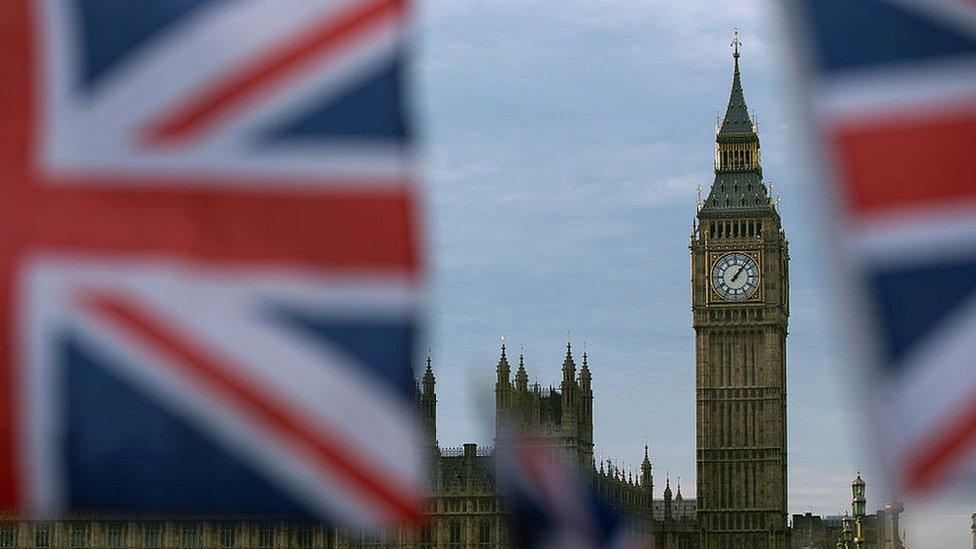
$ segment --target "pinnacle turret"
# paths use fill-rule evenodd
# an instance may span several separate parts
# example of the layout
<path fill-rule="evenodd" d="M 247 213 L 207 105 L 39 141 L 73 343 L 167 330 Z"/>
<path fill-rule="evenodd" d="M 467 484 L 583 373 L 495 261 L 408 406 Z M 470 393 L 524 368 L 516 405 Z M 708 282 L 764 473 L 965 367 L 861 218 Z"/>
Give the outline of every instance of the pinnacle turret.
<path fill-rule="evenodd" d="M 510 381 L 510 366 L 507 359 L 504 337 L 502 336 L 499 361 L 496 368 L 497 372 L 497 377 L 495 385 L 496 437 L 504 430 L 506 424 L 512 417 L 513 388 Z"/>
<path fill-rule="evenodd" d="M 516 387 L 519 391 L 526 392 L 528 384 L 528 379 L 527 372 L 524 365 L 524 357 L 523 353 L 519 353 L 519 364 L 515 378 Z"/>
<path fill-rule="evenodd" d="M 640 474 L 641 484 L 649 493 L 653 494 L 653 481 L 651 472 L 652 467 L 649 458 L 649 450 L 647 444 L 644 447 L 644 456 L 641 465 L 641 472 Z"/>
<path fill-rule="evenodd" d="M 669 473 L 666 473 L 666 484 L 663 495 L 664 501 L 664 512 L 665 520 L 672 520 L 672 493 L 670 485 Z"/>
<path fill-rule="evenodd" d="M 584 344 L 584 352 L 582 356 L 582 361 L 579 378 L 581 388 L 585 391 L 589 391 L 592 380 L 592 376 L 588 364 L 588 354 Z"/>
<path fill-rule="evenodd" d="M 426 366 L 422 381 L 425 394 L 433 394 L 436 381 L 435 377 L 432 371 L 432 365 L 430 353 L 429 352 L 426 361 Z"/>
<path fill-rule="evenodd" d="M 571 383 L 575 378 L 576 367 L 574 359 L 572 355 L 571 343 L 567 341 L 567 346 L 566 355 L 563 363 L 564 381 L 569 380 Z"/>
<path fill-rule="evenodd" d="M 437 445 L 436 422 L 437 400 L 435 389 L 436 381 L 432 369 L 432 363 L 429 347 L 426 362 L 426 367 L 422 379 L 422 391 L 419 392 L 419 401 L 421 405 L 422 416 L 428 440 L 428 445 L 432 448 L 436 449 Z"/>
<path fill-rule="evenodd" d="M 510 366 L 507 359 L 506 350 L 506 345 L 503 336 L 501 342 L 500 357 L 497 366 L 498 382 L 501 383 L 503 382 L 507 384 L 509 379 L 510 370 Z"/>

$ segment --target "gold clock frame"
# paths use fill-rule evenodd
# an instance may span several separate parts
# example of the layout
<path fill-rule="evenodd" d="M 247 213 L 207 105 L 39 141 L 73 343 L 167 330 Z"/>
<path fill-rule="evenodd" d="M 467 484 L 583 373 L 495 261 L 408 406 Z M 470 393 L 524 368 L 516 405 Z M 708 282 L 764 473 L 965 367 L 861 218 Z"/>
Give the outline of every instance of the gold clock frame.
<path fill-rule="evenodd" d="M 719 251 L 710 251 L 708 254 L 708 259 L 706 267 L 707 287 L 707 303 L 713 304 L 733 306 L 760 303 L 765 301 L 765 296 L 764 292 L 765 280 L 761 250 L 752 250 L 731 249 Z M 755 292 L 748 299 L 736 301 L 728 300 L 722 297 L 715 288 L 712 274 L 715 264 L 722 258 L 728 255 L 738 253 L 749 256 L 756 262 L 759 272 L 759 283 Z"/>

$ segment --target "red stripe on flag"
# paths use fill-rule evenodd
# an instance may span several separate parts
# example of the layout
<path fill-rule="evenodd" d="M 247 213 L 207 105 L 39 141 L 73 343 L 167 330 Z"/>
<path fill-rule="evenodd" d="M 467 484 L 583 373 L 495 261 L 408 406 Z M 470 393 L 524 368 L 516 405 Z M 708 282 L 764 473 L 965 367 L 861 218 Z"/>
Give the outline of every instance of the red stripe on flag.
<path fill-rule="evenodd" d="M 321 421 L 313 424 L 294 411 L 287 400 L 279 398 L 254 380 L 238 375 L 240 369 L 212 351 L 177 327 L 153 316 L 151 312 L 124 298 L 103 294 L 90 294 L 83 297 L 83 307 L 169 357 L 167 364 L 216 393 L 221 393 L 230 397 L 225 400 L 245 415 L 314 457 L 331 472 L 340 474 L 365 495 L 383 505 L 388 517 L 398 522 L 418 523 L 422 517 L 423 501 L 396 480 L 384 474 L 384 468 L 373 465 L 362 452 L 357 452 L 342 436 L 323 425 Z"/>
<path fill-rule="evenodd" d="M 840 165 L 846 204 L 852 213 L 870 215 L 917 208 L 927 208 L 940 203 L 976 200 L 976 104 L 968 104 L 960 108 L 924 113 L 899 113 L 885 119 L 880 118 L 843 120 L 834 126 L 830 138 Z"/>
<path fill-rule="evenodd" d="M 903 483 L 910 492 L 922 493 L 946 478 L 944 473 L 968 455 L 976 444 L 976 398 L 971 398 L 969 406 L 961 409 L 954 415 L 950 424 L 941 429 L 934 429 L 933 435 L 923 442 L 915 446 L 918 450 L 907 461 Z"/>
<path fill-rule="evenodd" d="M 184 141 L 193 137 L 244 103 L 255 99 L 311 61 L 334 54 L 346 43 L 391 17 L 402 16 L 405 6 L 405 0 L 373 0 L 355 3 L 338 14 L 331 14 L 324 20 L 314 25 L 310 31 L 296 37 L 237 73 L 216 83 L 196 97 L 180 103 L 181 107 L 147 127 L 146 140 L 151 144 Z"/>
<path fill-rule="evenodd" d="M 354 273 L 361 272 L 415 276 L 418 271 L 415 212 L 410 185 L 397 190 L 340 193 L 333 191 L 290 193 L 240 189 L 219 190 L 180 188 L 177 181 L 172 188 L 101 189 L 81 182 L 78 188 L 53 188 L 39 183 L 31 200 L 0 208 L 9 238 L 31 248 L 113 255 L 170 256 L 175 259 L 207 261 L 212 264 L 227 263 L 267 265 Z"/>
<path fill-rule="evenodd" d="M 27 0 L 5 2 L 0 10 L 0 51 L 4 52 L 4 59 L 0 66 L 0 103 L 4 110 L 0 123 L 0 204 L 7 202 L 10 191 L 21 181 L 28 164 L 26 154 L 33 129 L 27 122 L 32 108 L 33 84 L 28 76 L 34 72 L 32 61 L 34 45 L 29 34 L 32 4 Z M 22 477 L 18 474 L 21 459 L 17 445 L 21 418 L 17 411 L 21 403 L 14 360 L 15 350 L 15 320 L 13 311 L 16 306 L 14 291 L 14 275 L 15 261 L 10 252 L 13 248 L 8 231 L 1 231 L 0 238 L 0 510 L 11 510 L 22 504 Z"/>

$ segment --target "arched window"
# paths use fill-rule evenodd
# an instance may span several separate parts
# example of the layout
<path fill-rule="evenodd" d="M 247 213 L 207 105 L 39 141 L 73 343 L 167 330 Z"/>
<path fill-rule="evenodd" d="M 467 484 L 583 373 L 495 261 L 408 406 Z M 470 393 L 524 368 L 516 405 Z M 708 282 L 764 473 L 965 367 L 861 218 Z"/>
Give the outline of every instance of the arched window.
<path fill-rule="evenodd" d="M 452 547 L 461 547 L 461 525 L 459 521 L 455 520 L 450 522 L 449 529 L 449 545 Z"/>
<path fill-rule="evenodd" d="M 486 547 L 490 547 L 492 540 L 492 535 L 491 522 L 488 520 L 482 520 L 479 524 L 479 536 L 478 540 L 479 546 Z"/>

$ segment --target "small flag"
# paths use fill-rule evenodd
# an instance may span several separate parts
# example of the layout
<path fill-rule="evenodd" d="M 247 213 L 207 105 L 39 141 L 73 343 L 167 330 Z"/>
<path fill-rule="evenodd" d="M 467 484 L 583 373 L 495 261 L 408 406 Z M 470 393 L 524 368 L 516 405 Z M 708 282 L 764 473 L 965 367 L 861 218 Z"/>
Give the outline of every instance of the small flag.
<path fill-rule="evenodd" d="M 0 12 L 0 44 L 6 56 L 0 67 L 0 316 L 0 510 L 27 513 L 84 512 L 296 517 L 326 519 L 369 528 L 400 524 L 419 518 L 427 470 L 422 431 L 414 413 L 411 359 L 418 317 L 417 294 L 421 263 L 402 89 L 407 9 L 404 0 L 283 1 L 227 2 L 216 0 L 8 0 Z"/>
<path fill-rule="evenodd" d="M 511 538 L 516 547 L 585 549 L 600 548 L 635 549 L 652 546 L 649 540 L 644 540 L 633 527 L 625 522 L 619 514 L 599 498 L 580 471 L 560 456 L 543 440 L 527 436 L 511 436 L 498 450 L 498 479 L 510 511 Z"/>
<path fill-rule="evenodd" d="M 976 340 L 976 3 L 961 0 L 783 0 L 805 74 L 805 91 L 811 123 L 819 142 L 825 187 L 834 204 L 836 236 L 845 280 L 851 290 L 848 314 L 864 368 L 862 388 L 872 415 L 885 470 L 897 494 L 932 493 L 950 485 L 970 490 L 976 486 L 976 364 L 973 351 Z"/>

